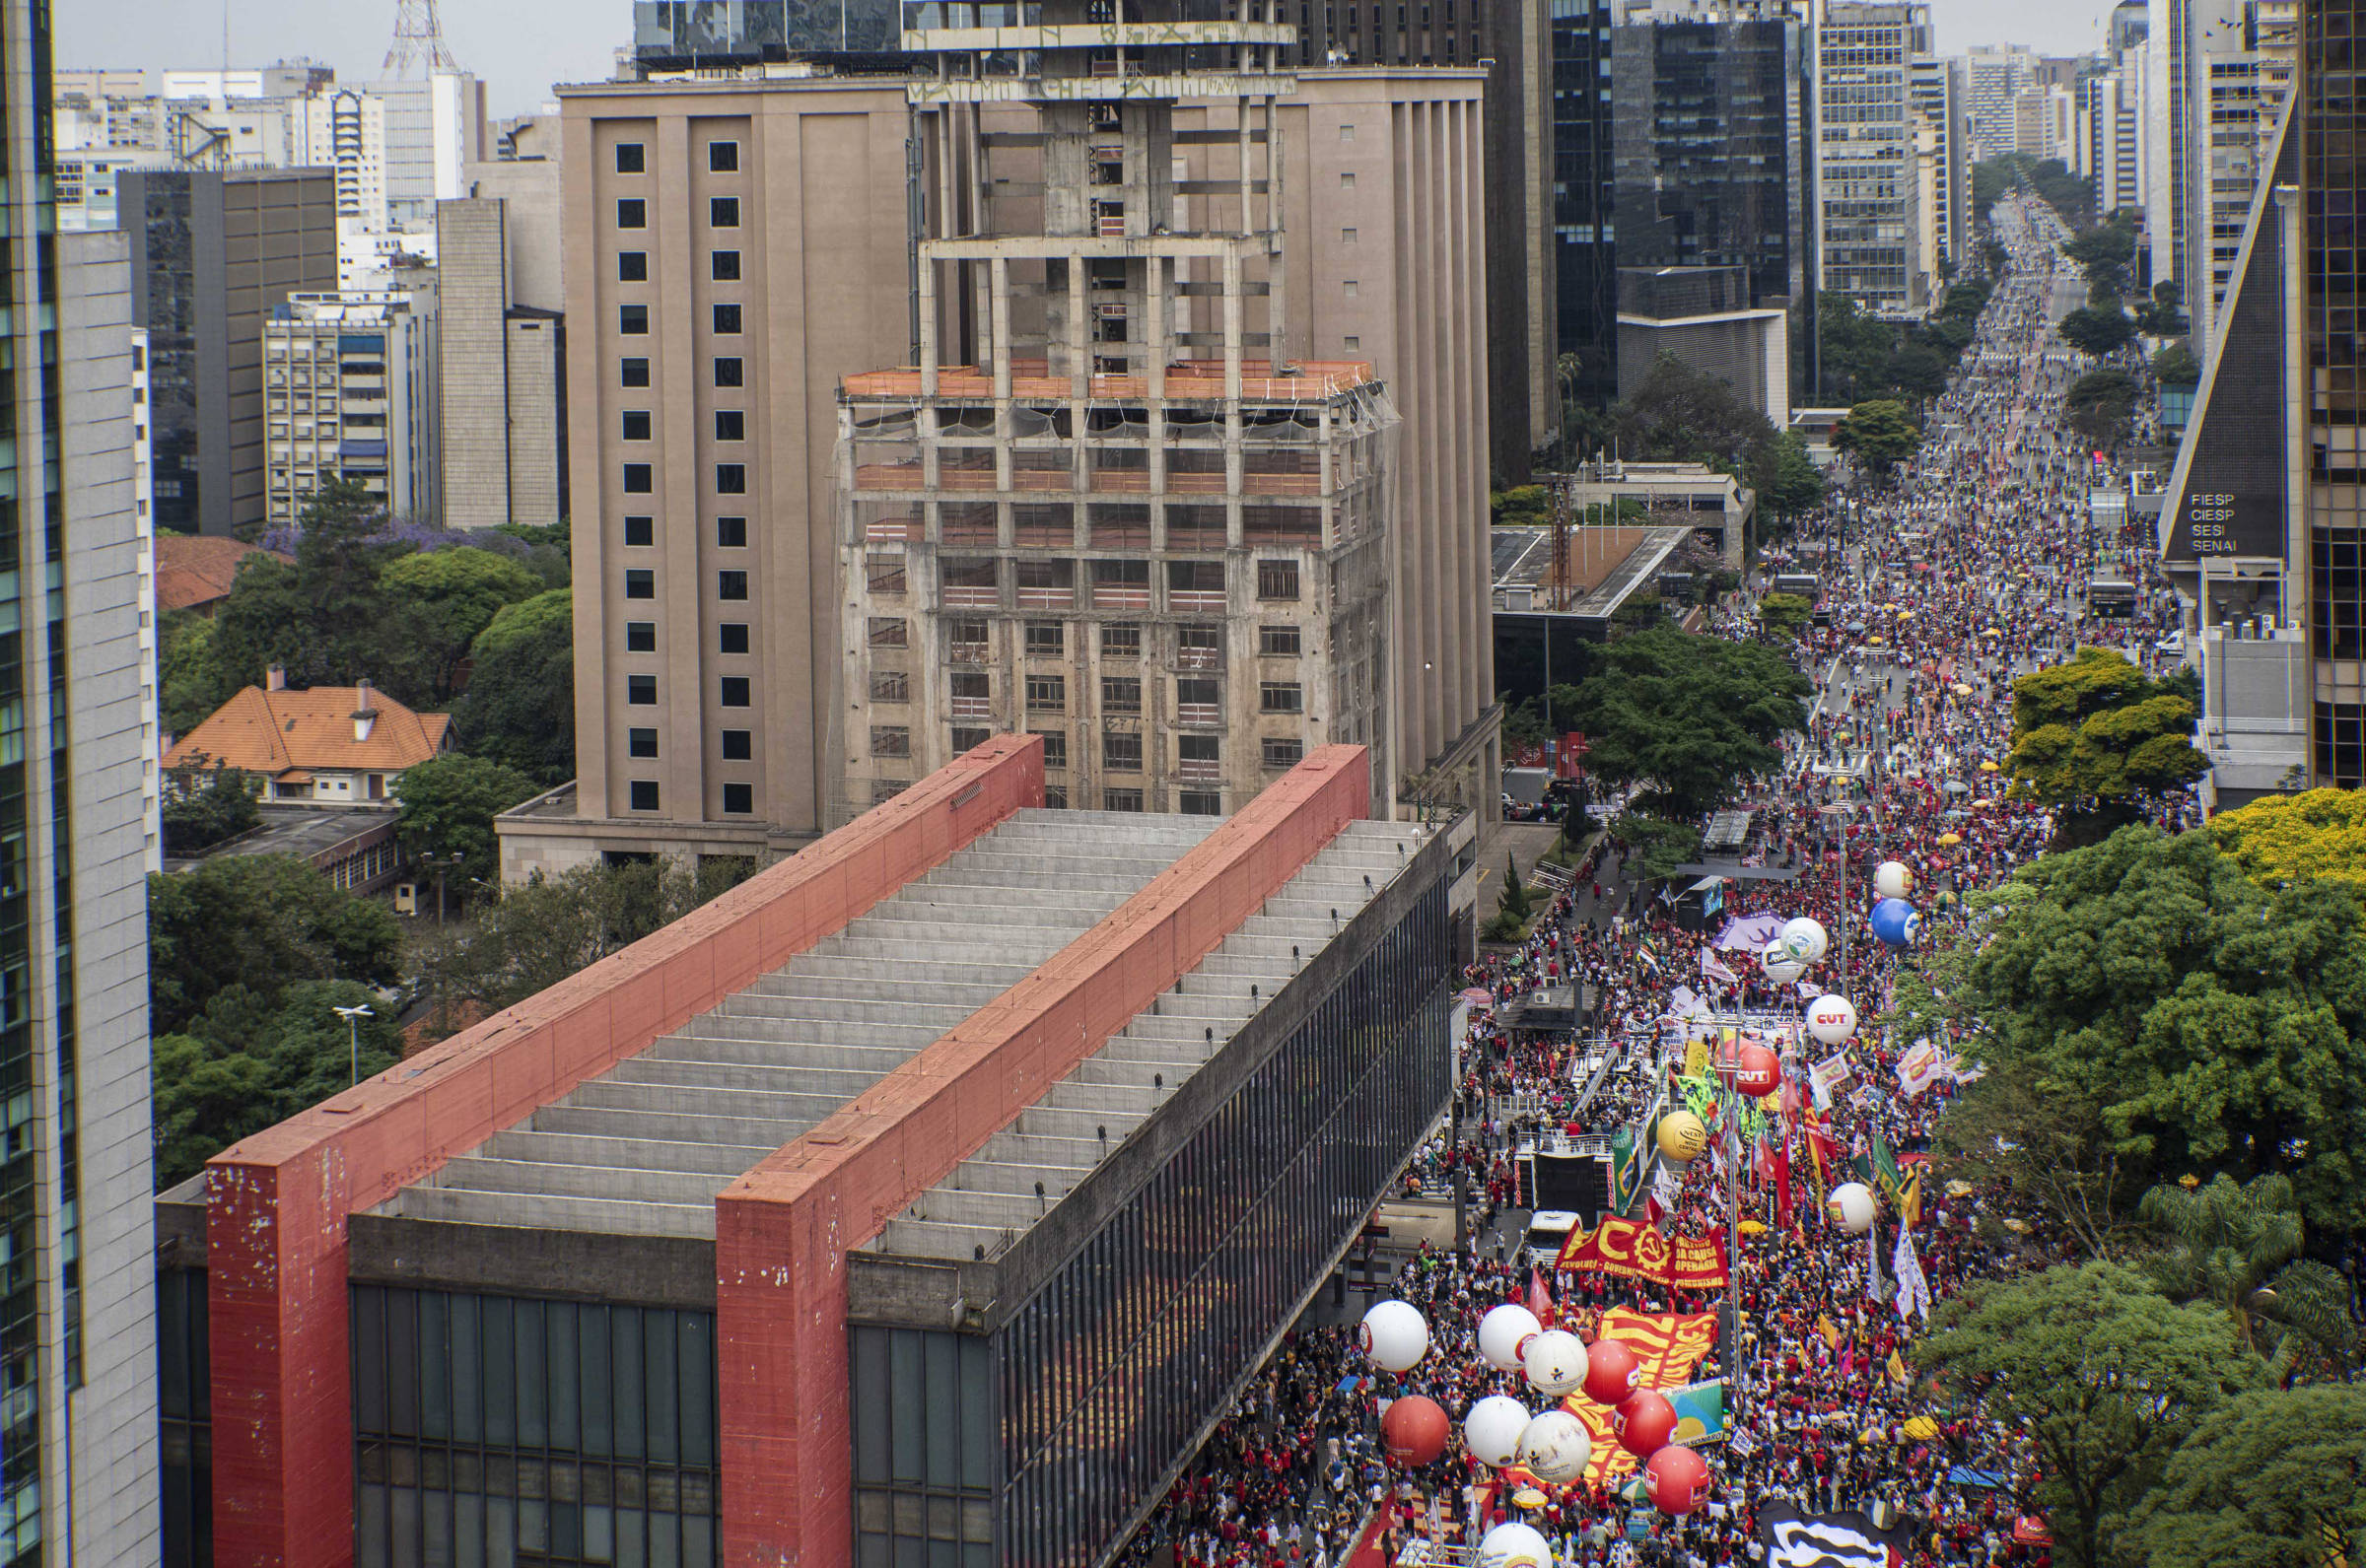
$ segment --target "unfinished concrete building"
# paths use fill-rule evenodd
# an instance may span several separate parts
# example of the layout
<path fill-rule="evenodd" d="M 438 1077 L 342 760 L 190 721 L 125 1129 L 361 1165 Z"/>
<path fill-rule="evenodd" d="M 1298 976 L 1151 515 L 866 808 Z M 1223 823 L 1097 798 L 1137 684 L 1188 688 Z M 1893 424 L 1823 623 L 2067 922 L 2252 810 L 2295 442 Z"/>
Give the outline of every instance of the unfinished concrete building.
<path fill-rule="evenodd" d="M 1388 755 L 1390 461 L 1397 415 L 1368 362 L 1294 359 L 1283 286 L 1285 144 L 1275 102 L 1297 87 L 1278 59 L 1294 34 L 1270 2 L 1233 20 L 1191 0 L 1152 0 L 1121 21 L 1088 0 L 1053 0 L 1006 28 L 1007 7 L 908 5 L 907 50 L 932 56 L 936 70 L 909 89 L 937 125 L 934 223 L 916 247 L 918 365 L 850 375 L 842 384 L 838 459 L 848 706 L 843 821 L 1002 730 L 1043 735 L 1050 801 L 1099 809 L 1228 813 L 1322 743 L 1364 743 Z M 1228 107 L 1228 125 L 1177 124 L 1184 103 Z M 1188 177 L 1218 142 L 1228 150 L 1226 178 Z"/>

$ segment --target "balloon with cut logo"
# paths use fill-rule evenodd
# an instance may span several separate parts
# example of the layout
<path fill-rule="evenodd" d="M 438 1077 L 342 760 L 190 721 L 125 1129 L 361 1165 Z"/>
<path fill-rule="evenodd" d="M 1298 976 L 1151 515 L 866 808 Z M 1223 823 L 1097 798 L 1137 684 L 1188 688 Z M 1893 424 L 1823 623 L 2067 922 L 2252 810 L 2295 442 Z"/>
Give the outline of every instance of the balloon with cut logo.
<path fill-rule="evenodd" d="M 1429 1346 L 1428 1324 L 1420 1311 L 1404 1301 L 1391 1299 L 1378 1302 L 1366 1313 L 1358 1328 L 1358 1343 L 1364 1354 L 1380 1369 L 1397 1373 L 1405 1372 L 1421 1361 Z"/>

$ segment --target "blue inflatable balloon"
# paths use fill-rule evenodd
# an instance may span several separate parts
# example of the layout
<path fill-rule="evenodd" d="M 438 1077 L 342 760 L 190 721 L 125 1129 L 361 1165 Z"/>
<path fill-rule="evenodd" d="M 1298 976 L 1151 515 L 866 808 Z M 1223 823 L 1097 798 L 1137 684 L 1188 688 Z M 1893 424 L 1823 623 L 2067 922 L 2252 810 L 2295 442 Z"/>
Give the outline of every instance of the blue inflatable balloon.
<path fill-rule="evenodd" d="M 1886 945 L 1896 948 L 1912 946 L 1918 932 L 1919 915 L 1906 900 L 1884 899 L 1875 904 L 1871 913 L 1871 926 L 1876 937 Z"/>

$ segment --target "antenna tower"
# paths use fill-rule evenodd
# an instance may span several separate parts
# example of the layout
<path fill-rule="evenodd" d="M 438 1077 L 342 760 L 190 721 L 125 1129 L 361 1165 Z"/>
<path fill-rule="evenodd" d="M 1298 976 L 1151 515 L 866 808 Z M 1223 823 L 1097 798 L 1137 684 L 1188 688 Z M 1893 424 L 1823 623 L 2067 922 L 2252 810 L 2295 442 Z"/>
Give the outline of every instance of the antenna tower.
<path fill-rule="evenodd" d="M 387 80 L 402 79 L 417 66 L 422 76 L 440 72 L 456 72 L 460 69 L 444 38 L 436 0 L 398 0 L 398 11 L 392 42 L 383 68 Z"/>

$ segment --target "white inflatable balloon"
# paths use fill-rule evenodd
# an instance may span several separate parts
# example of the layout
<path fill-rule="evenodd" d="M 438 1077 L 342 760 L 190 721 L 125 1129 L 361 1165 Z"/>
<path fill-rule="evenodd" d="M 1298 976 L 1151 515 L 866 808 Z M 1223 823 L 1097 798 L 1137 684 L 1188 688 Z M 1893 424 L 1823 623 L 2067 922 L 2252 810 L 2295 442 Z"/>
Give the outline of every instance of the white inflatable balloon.
<path fill-rule="evenodd" d="M 1540 1479 L 1558 1487 L 1574 1481 L 1584 1470 L 1591 1459 L 1591 1443 L 1587 1430 L 1577 1416 L 1557 1408 L 1539 1415 L 1523 1430 L 1516 1453 L 1520 1463 Z"/>
<path fill-rule="evenodd" d="M 1554 1568 L 1555 1560 L 1550 1544 L 1540 1533 L 1525 1524 L 1505 1523 L 1489 1532 L 1480 1543 L 1475 1561 L 1477 1568 Z"/>
<path fill-rule="evenodd" d="M 1478 1342 L 1481 1354 L 1489 1364 L 1501 1371 L 1519 1371 L 1523 1369 L 1523 1357 L 1528 1341 L 1542 1331 L 1542 1325 L 1525 1307 L 1506 1303 L 1488 1312 L 1479 1326 Z"/>
<path fill-rule="evenodd" d="M 1586 1348 L 1573 1334 L 1557 1329 L 1543 1331 L 1530 1340 L 1522 1356 L 1527 1380 L 1538 1392 L 1558 1398 L 1568 1395 L 1583 1383 L 1588 1364 Z"/>
<path fill-rule="evenodd" d="M 1822 960 L 1829 949 L 1829 935 L 1820 922 L 1809 917 L 1800 917 L 1789 921 L 1782 928 L 1776 940 L 1784 956 L 1805 965 L 1812 965 Z"/>
<path fill-rule="evenodd" d="M 1762 970 L 1768 979 L 1777 984 L 1792 984 L 1804 976 L 1806 966 L 1797 960 L 1784 957 L 1772 957 L 1762 963 Z"/>
<path fill-rule="evenodd" d="M 1884 861 L 1876 868 L 1874 880 L 1877 896 L 1887 899 L 1907 899 L 1914 887 L 1914 878 L 1911 868 L 1898 860 Z"/>
<path fill-rule="evenodd" d="M 1818 1041 L 1828 1046 L 1838 1046 L 1854 1036 L 1858 1021 L 1855 1009 L 1845 998 L 1834 993 L 1828 993 L 1811 1001 L 1806 1013 L 1807 1030 Z"/>
<path fill-rule="evenodd" d="M 1835 1222 L 1844 1231 L 1853 1235 L 1862 1234 L 1869 1230 L 1874 1222 L 1876 1205 L 1873 1193 L 1863 1184 L 1847 1183 L 1832 1189 L 1828 1200 L 1828 1209 Z"/>
<path fill-rule="evenodd" d="M 1519 1440 L 1530 1422 L 1532 1413 L 1518 1401 L 1505 1396 L 1492 1396 L 1475 1402 L 1463 1423 L 1464 1442 L 1469 1452 L 1482 1463 L 1491 1466 L 1508 1465 L 1518 1452 Z"/>
<path fill-rule="evenodd" d="M 1376 1303 L 1363 1318 L 1358 1330 L 1359 1346 L 1368 1358 L 1385 1371 L 1400 1373 L 1409 1370 L 1426 1355 L 1429 1342 L 1429 1329 L 1422 1313 L 1407 1302 L 1392 1299 Z"/>

